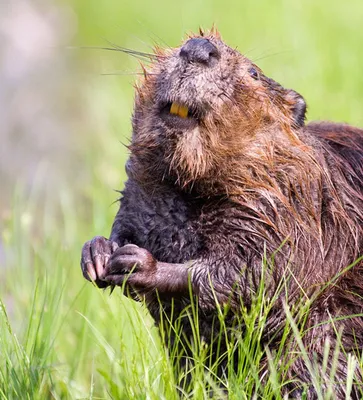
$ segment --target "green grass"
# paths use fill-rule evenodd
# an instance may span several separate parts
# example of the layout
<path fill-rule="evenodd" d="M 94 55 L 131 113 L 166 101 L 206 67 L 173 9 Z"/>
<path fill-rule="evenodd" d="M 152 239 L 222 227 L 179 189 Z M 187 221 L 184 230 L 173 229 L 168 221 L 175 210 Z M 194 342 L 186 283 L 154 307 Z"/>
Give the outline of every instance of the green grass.
<path fill-rule="evenodd" d="M 176 383 L 170 361 L 179 356 L 175 349 L 165 350 L 151 319 L 142 305 L 127 299 L 116 290 L 112 296 L 93 287 L 82 278 L 79 266 L 80 250 L 84 242 L 96 235 L 108 236 L 117 205 L 112 204 L 125 177 L 123 166 L 127 157 L 125 149 L 119 142 L 126 142 L 130 134 L 130 117 L 132 109 L 134 76 L 120 75 L 138 70 L 137 62 L 122 54 L 92 50 L 73 51 L 74 69 L 78 71 L 79 117 L 73 136 L 88 139 L 76 141 L 85 179 L 75 184 L 59 180 L 57 193 L 44 192 L 42 186 L 51 165 L 43 166 L 41 159 L 31 192 L 27 190 L 20 179 L 14 184 L 12 204 L 2 223 L 1 242 L 4 254 L 0 284 L 0 399 L 177 399 Z M 123 46 L 147 52 L 154 42 L 177 46 L 186 32 L 196 30 L 200 25 L 207 28 L 216 23 L 227 43 L 237 47 L 260 65 L 267 74 L 285 86 L 294 88 L 305 97 L 309 106 L 308 119 L 329 119 L 363 126 L 362 104 L 363 84 L 361 77 L 363 31 L 360 26 L 363 9 L 360 0 L 351 0 L 348 5 L 339 1 L 317 1 L 294 2 L 289 0 L 267 1 L 186 1 L 177 3 L 154 0 L 152 8 L 147 1 L 108 1 L 102 2 L 79 0 L 68 3 L 78 21 L 78 32 L 72 44 L 81 46 L 105 46 L 106 39 Z M 204 399 L 213 390 L 214 398 L 223 398 L 222 387 L 230 390 L 230 399 L 251 399 L 255 390 L 264 399 L 279 398 L 286 368 L 278 364 L 290 332 L 296 337 L 300 354 L 309 364 L 320 398 L 334 398 L 322 390 L 315 364 L 307 359 L 299 339 L 303 333 L 290 317 L 277 355 L 258 346 L 269 303 L 261 290 L 250 313 L 243 315 L 244 333 L 235 343 L 241 358 L 240 369 L 214 385 L 215 364 L 206 373 L 203 362 L 208 358 L 208 349 L 195 337 L 193 384 L 183 396 L 192 399 Z M 259 363 L 265 350 L 267 355 L 269 373 L 264 383 L 259 380 Z M 352 374 L 348 374 L 347 387 L 351 385 Z M 350 358 L 350 372 L 356 361 Z M 115 73 L 115 76 L 101 76 L 102 73 Z"/>
<path fill-rule="evenodd" d="M 7 259 L 5 279 L 2 283 L 2 301 L 0 305 L 0 398 L 9 399 L 27 398 L 32 399 L 73 399 L 78 398 L 103 399 L 178 399 L 177 385 L 184 399 L 206 399 L 212 392 L 215 399 L 223 398 L 225 389 L 230 392 L 230 399 L 251 399 L 256 392 L 263 399 L 281 398 L 281 389 L 287 382 L 284 376 L 291 358 L 286 351 L 292 334 L 297 344 L 293 354 L 303 358 L 313 378 L 313 383 L 321 399 L 334 398 L 321 386 L 320 375 L 313 360 L 309 359 L 301 340 L 303 335 L 302 324 L 297 325 L 286 307 L 287 322 L 278 349 L 262 348 L 260 342 L 268 311 L 276 299 L 268 299 L 262 284 L 249 313 L 241 307 L 241 317 L 236 326 L 244 325 L 243 334 L 237 328 L 226 354 L 221 354 L 232 364 L 232 352 L 237 351 L 240 366 L 236 372 L 229 368 L 225 376 L 217 377 L 218 363 L 210 363 L 208 347 L 201 341 L 196 323 L 192 351 L 193 364 L 190 368 L 193 383 L 185 386 L 182 370 L 177 375 L 180 379 L 175 379 L 172 364 L 181 354 L 177 347 L 165 350 L 159 335 L 143 305 L 127 299 L 116 289 L 110 297 L 107 291 L 101 291 L 82 279 L 77 263 L 83 236 L 88 228 L 103 230 L 95 218 L 92 224 L 77 225 L 77 211 L 68 200 L 61 213 L 57 210 L 43 212 L 35 219 L 40 232 L 38 239 L 31 234 L 33 218 L 37 215 L 38 193 L 34 192 L 30 199 L 19 193 L 14 200 L 14 214 L 19 217 L 9 221 L 3 235 Z M 260 380 L 260 364 L 267 353 L 267 371 L 264 382 Z M 197 320 L 196 304 L 186 311 L 193 322 Z M 350 358 L 350 369 L 347 387 L 352 384 L 352 372 L 357 360 Z M 168 337 L 170 330 L 166 320 L 161 334 Z M 226 334 L 222 322 L 221 337 Z M 223 322 L 224 311 L 220 310 L 220 317 Z M 338 347 L 334 359 L 338 357 Z M 334 367 L 332 379 L 334 383 Z"/>

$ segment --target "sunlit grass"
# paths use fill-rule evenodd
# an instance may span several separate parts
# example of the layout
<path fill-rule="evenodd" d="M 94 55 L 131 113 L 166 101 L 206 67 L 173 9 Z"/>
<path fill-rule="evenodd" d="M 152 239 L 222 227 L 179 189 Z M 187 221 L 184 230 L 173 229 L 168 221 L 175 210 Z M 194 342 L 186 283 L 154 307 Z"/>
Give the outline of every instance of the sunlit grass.
<path fill-rule="evenodd" d="M 254 398 L 279 399 L 284 386 L 289 383 L 285 378 L 287 369 L 294 358 L 302 357 L 312 377 L 312 383 L 320 399 L 333 398 L 334 367 L 341 348 L 333 349 L 332 385 L 327 390 L 322 381 L 315 361 L 310 359 L 303 346 L 304 326 L 301 322 L 308 311 L 308 303 L 297 321 L 290 308 L 285 308 L 286 321 L 277 350 L 267 344 L 262 345 L 261 339 L 268 320 L 267 316 L 277 297 L 267 298 L 262 282 L 249 312 L 241 305 L 241 314 L 237 321 L 226 351 L 217 360 L 210 357 L 210 349 L 202 340 L 199 330 L 197 305 L 193 303 L 185 312 L 194 327 L 193 340 L 189 344 L 188 379 L 183 370 L 174 371 L 172 366 L 184 355 L 177 342 L 171 348 L 166 349 L 144 306 L 126 298 L 116 289 L 110 297 L 109 292 L 99 290 L 83 280 L 79 267 L 75 266 L 86 225 L 72 224 L 67 219 L 76 219 L 77 209 L 68 208 L 66 213 L 54 215 L 52 211 L 37 214 L 37 196 L 34 192 L 30 199 L 21 194 L 14 200 L 14 219 L 9 221 L 4 235 L 8 269 L 12 269 L 1 283 L 0 326 L 0 398 L 7 399 L 30 398 L 40 399 L 49 398 L 61 399 L 65 398 L 164 399 L 222 399 L 228 391 L 230 399 L 249 399 Z M 353 385 L 353 372 L 360 359 L 348 355 L 347 393 Z M 180 339 L 183 335 L 177 323 L 171 328 L 165 318 L 160 336 L 168 339 L 172 330 Z M 220 331 L 217 341 L 231 334 L 224 326 L 225 309 L 219 309 Z M 220 375 L 219 361 L 226 359 L 227 369 Z M 288 350 L 292 336 L 297 344 L 290 355 Z M 31 235 L 34 229 L 38 230 L 39 241 Z M 238 369 L 234 370 L 234 358 L 238 354 Z M 329 350 L 327 346 L 325 368 Z M 286 290 L 282 283 L 280 291 Z M 20 210 L 26 204 L 26 210 Z"/>

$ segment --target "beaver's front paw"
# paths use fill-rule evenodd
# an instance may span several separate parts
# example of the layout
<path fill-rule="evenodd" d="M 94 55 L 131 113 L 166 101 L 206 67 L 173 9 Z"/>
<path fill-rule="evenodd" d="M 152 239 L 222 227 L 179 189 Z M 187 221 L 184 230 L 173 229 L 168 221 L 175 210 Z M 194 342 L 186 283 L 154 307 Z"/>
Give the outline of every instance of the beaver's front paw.
<path fill-rule="evenodd" d="M 102 277 L 105 268 L 111 256 L 118 247 L 117 243 L 111 241 L 105 238 L 100 236 L 95 236 L 92 240 L 85 243 L 82 250 L 81 263 L 81 268 L 84 276 L 87 280 L 94 281 L 98 287 L 103 288 L 107 287 L 110 283 L 106 282 Z"/>
<path fill-rule="evenodd" d="M 116 250 L 111 256 L 101 278 L 113 285 L 122 286 L 126 279 L 127 283 L 136 289 L 151 289 L 153 284 L 155 274 L 157 266 L 157 262 L 151 254 L 151 253 L 144 249 L 132 244 L 128 244 Z"/>

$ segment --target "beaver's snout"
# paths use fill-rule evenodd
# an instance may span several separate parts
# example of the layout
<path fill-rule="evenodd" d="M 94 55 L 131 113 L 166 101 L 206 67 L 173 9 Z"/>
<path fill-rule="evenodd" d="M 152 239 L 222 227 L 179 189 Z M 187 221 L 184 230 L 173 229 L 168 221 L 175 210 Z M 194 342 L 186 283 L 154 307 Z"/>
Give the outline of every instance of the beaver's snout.
<path fill-rule="evenodd" d="M 153 101 L 156 117 L 161 119 L 168 128 L 182 132 L 193 129 L 202 123 L 212 111 L 216 114 L 225 103 L 232 95 L 234 88 L 233 80 L 235 75 L 229 72 L 229 64 L 223 69 L 223 64 L 229 62 L 228 54 L 229 50 L 222 43 L 203 37 L 191 37 L 182 46 L 163 58 L 160 59 L 155 70 L 155 85 L 152 89 L 154 96 Z"/>
<path fill-rule="evenodd" d="M 191 38 L 181 47 L 180 52 L 180 57 L 190 63 L 199 63 L 204 65 L 210 67 L 214 66 L 218 61 L 220 57 L 220 53 L 216 46 L 207 39 L 203 38 Z"/>

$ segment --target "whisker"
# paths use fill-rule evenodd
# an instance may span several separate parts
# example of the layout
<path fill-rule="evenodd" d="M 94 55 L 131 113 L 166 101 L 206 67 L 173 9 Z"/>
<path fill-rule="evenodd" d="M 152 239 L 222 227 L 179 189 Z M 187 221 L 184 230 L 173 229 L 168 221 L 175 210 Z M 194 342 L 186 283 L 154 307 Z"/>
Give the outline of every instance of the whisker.
<path fill-rule="evenodd" d="M 121 47 L 121 46 L 110 47 L 94 46 L 85 46 L 73 47 L 71 46 L 67 48 L 73 48 L 89 50 L 101 50 L 112 51 L 121 52 L 132 56 L 144 62 L 154 62 L 162 58 L 163 58 L 163 56 L 150 53 L 147 53 L 129 49 Z"/>
<path fill-rule="evenodd" d="M 260 54 L 262 55 L 254 59 L 251 58 L 251 61 L 254 62 L 254 63 L 267 58 L 282 55 L 280 54 L 292 53 L 292 50 L 282 50 L 284 51 L 279 51 L 274 53 L 270 53 Z"/>
<path fill-rule="evenodd" d="M 154 54 L 155 53 L 149 53 L 133 50 L 117 45 L 109 41 L 106 41 L 113 47 L 109 48 L 117 52 L 117 50 L 133 56 L 140 57 L 144 57 L 144 58 L 153 60 L 154 61 L 164 57 L 163 56 Z"/>
<path fill-rule="evenodd" d="M 99 74 L 102 76 L 119 76 L 117 75 L 126 76 L 144 76 L 144 73 L 142 72 L 130 72 L 114 71 L 116 72 L 104 73 Z M 148 77 L 150 75 L 157 75 L 152 73 L 147 73 Z"/>
<path fill-rule="evenodd" d="M 150 30 L 148 26 L 140 20 L 137 20 L 137 22 L 142 28 L 146 28 L 146 29 L 151 36 L 154 36 L 154 39 L 151 39 L 156 47 L 158 45 L 157 41 L 161 42 L 165 47 L 166 48 L 172 49 L 172 47 L 168 45 L 166 41 L 164 40 L 158 35 L 154 32 Z M 140 38 L 137 38 L 136 36 L 136 38 L 140 40 Z M 156 37 L 157 40 L 155 40 Z"/>
<path fill-rule="evenodd" d="M 139 52 L 128 49 L 110 47 L 94 46 L 79 46 L 78 49 L 95 50 L 101 50 L 114 51 L 126 53 L 136 57 L 136 58 L 141 57 L 143 57 L 149 59 L 153 57 L 156 58 L 156 56 L 151 54 Z"/>

